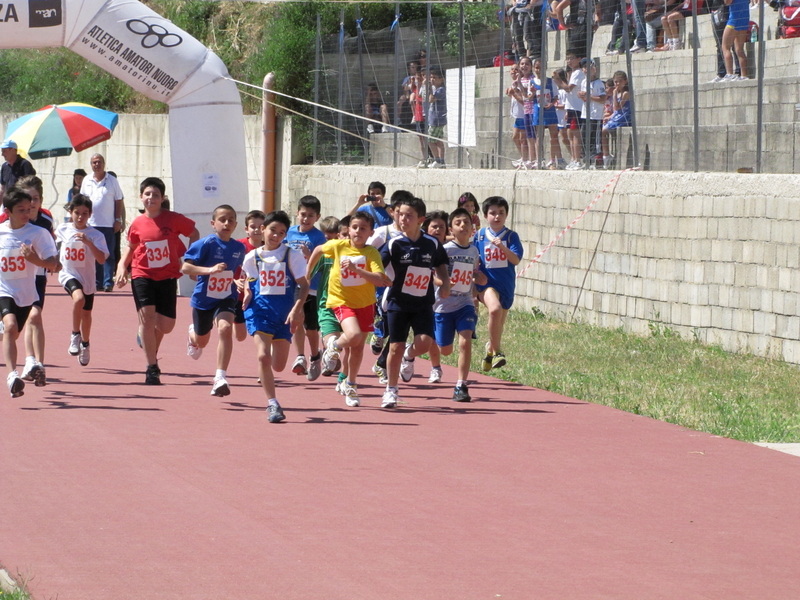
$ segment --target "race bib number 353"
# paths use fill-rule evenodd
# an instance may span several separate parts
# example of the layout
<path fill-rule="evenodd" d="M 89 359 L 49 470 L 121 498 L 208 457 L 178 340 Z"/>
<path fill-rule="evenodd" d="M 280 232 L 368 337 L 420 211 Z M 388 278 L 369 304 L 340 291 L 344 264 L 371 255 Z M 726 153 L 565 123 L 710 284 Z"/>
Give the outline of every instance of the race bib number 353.
<path fill-rule="evenodd" d="M 19 248 L 5 248 L 0 251 L 0 277 L 7 280 L 23 278 L 26 276 L 26 261 Z"/>
<path fill-rule="evenodd" d="M 413 266 L 409 266 L 403 283 L 402 292 L 413 296 L 421 297 L 426 295 L 431 279 L 431 269 L 422 267 Z"/>

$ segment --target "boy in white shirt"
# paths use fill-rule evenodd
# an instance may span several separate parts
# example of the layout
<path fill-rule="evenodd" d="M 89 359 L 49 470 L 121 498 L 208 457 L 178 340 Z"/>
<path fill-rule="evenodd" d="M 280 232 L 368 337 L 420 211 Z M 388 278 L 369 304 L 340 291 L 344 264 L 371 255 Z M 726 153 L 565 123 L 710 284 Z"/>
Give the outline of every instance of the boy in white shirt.
<path fill-rule="evenodd" d="M 51 234 L 42 228 L 29 223 L 31 208 L 31 196 L 24 191 L 13 189 L 4 195 L 3 208 L 9 219 L 0 226 L 0 311 L 5 329 L 3 339 L 3 353 L 9 371 L 7 382 L 11 397 L 18 397 L 24 394 L 24 382 L 16 371 L 17 359 L 17 340 L 30 312 L 32 304 L 38 299 L 35 283 L 36 271 L 31 265 L 55 271 L 60 269 L 56 247 Z"/>

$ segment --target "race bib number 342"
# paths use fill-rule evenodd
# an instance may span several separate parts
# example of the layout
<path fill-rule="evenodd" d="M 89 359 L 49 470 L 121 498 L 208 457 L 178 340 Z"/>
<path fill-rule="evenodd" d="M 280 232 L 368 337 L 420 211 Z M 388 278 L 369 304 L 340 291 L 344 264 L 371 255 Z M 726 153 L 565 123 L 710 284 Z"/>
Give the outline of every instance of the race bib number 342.
<path fill-rule="evenodd" d="M 426 295 L 431 279 L 431 269 L 422 267 L 413 266 L 409 266 L 403 283 L 402 292 L 413 296 L 421 297 Z"/>

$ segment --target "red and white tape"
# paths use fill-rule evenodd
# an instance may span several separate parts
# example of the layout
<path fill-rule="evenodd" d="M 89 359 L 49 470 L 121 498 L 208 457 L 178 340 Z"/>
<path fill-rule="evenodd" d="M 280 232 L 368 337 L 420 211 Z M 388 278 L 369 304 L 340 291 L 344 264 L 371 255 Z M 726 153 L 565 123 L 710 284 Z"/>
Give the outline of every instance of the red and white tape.
<path fill-rule="evenodd" d="M 588 213 L 612 185 L 616 183 L 621 176 L 626 172 L 640 170 L 641 167 L 632 167 L 619 172 L 612 178 L 596 196 L 588 206 L 546 246 L 529 262 L 524 269 L 517 274 L 517 278 L 521 277 L 529 268 L 539 261 L 546 252 L 555 245 L 564 234 L 568 231 L 581 219 Z"/>

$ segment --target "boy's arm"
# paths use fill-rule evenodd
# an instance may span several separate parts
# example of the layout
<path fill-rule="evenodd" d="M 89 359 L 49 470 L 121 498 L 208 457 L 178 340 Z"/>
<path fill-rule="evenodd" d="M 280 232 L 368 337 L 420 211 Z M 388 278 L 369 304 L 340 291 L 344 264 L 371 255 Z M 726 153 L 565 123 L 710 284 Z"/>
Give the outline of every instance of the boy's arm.
<path fill-rule="evenodd" d="M 20 247 L 23 258 L 34 265 L 56 272 L 62 268 L 57 253 L 45 259 L 41 258 L 36 252 L 32 246 L 23 243 Z"/>
<path fill-rule="evenodd" d="M 439 285 L 439 295 L 441 299 L 445 299 L 449 297 L 451 289 L 451 285 L 448 272 L 447 264 L 440 264 L 434 268 L 434 280 L 438 278 L 440 282 L 436 285 Z"/>
<path fill-rule="evenodd" d="M 480 267 L 480 263 L 477 263 L 474 268 L 473 275 L 473 280 L 475 284 L 482 286 L 486 285 L 488 282 L 488 278 L 486 274 Z"/>
<path fill-rule="evenodd" d="M 193 230 L 189 236 L 189 245 L 190 245 L 199 240 L 200 236 L 199 232 L 195 226 Z"/>
<path fill-rule="evenodd" d="M 360 276 L 368 282 L 377 287 L 392 285 L 392 282 L 383 271 L 375 272 L 360 268 L 348 259 L 342 260 L 341 268 L 355 273 Z"/>
<path fill-rule="evenodd" d="M 117 266 L 116 286 L 120 288 L 127 284 L 128 280 L 128 268 L 131 263 L 133 257 L 133 253 L 136 247 L 133 243 L 129 242 L 128 246 L 123 250 Z"/>
<path fill-rule="evenodd" d="M 322 255 L 322 246 L 316 246 L 308 259 L 308 263 L 306 269 L 306 279 L 310 281 L 314 274 L 315 268 Z"/>
<path fill-rule="evenodd" d="M 204 267 L 196 265 L 191 260 L 184 260 L 181 268 L 181 272 L 187 275 L 197 277 L 195 276 L 209 275 L 225 271 L 227 266 L 226 263 L 219 263 L 210 267 Z"/>
<path fill-rule="evenodd" d="M 296 283 L 298 287 L 297 296 L 295 303 L 288 316 L 285 323 L 290 324 L 290 329 L 291 333 L 294 333 L 302 323 L 304 318 L 304 313 L 303 306 L 307 298 L 310 287 L 309 280 L 304 276 L 296 279 Z"/>
<path fill-rule="evenodd" d="M 244 285 L 244 294 L 242 304 L 242 310 L 246 309 L 249 304 L 252 297 L 252 292 L 249 285 Z"/>
<path fill-rule="evenodd" d="M 99 264 L 104 264 L 107 258 L 107 252 L 100 250 L 88 236 L 84 236 L 82 240 L 90 249 L 95 260 Z"/>

